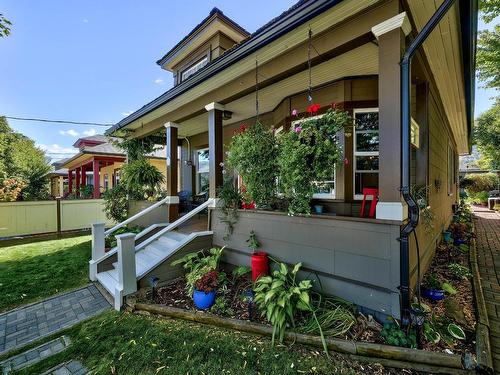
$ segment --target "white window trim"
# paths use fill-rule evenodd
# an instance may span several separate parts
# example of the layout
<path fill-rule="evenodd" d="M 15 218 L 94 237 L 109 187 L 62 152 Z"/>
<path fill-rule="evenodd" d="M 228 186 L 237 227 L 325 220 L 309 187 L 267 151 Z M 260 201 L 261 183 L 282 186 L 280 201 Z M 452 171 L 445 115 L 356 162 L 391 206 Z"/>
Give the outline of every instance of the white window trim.
<path fill-rule="evenodd" d="M 201 149 L 197 149 L 196 152 L 195 164 L 196 166 L 196 193 L 199 194 L 201 193 L 200 189 L 199 176 L 200 173 L 206 173 L 208 172 L 209 174 L 209 167 L 208 169 L 201 172 L 200 172 L 199 167 L 199 159 L 198 154 L 201 152 L 205 151 L 209 151 L 209 148 L 203 148 Z"/>
<path fill-rule="evenodd" d="M 329 180 L 317 181 L 320 182 L 333 182 L 334 186 L 333 193 L 313 193 L 313 199 L 336 199 L 337 173 L 337 165 L 333 166 L 334 172 L 333 176 L 334 180 Z M 302 119 L 299 119 L 291 122 L 291 129 L 295 130 L 296 126 L 300 125 L 301 123 L 306 121 L 310 119 L 317 119 L 321 118 L 325 116 L 325 114 L 321 114 Z M 281 127 L 274 133 L 277 134 L 283 130 L 283 127 Z"/>
<path fill-rule="evenodd" d="M 356 172 L 379 173 L 379 170 L 356 170 L 356 156 L 379 156 L 380 151 L 364 151 L 356 152 L 356 132 L 355 117 L 357 113 L 362 113 L 379 112 L 379 108 L 360 108 L 353 110 L 353 174 L 352 178 L 353 184 L 352 188 L 353 190 L 353 200 L 363 200 L 363 194 L 355 194 L 356 182 Z M 372 197 L 367 197 L 368 201 Z M 379 135 L 380 133 L 380 127 L 379 129 Z"/>

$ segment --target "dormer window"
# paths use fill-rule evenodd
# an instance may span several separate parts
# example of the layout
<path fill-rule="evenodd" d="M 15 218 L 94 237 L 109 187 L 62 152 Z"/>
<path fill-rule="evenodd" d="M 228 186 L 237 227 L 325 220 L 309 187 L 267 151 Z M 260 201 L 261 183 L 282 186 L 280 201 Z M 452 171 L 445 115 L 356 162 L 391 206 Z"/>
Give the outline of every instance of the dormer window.
<path fill-rule="evenodd" d="M 181 77 L 181 82 L 185 81 L 187 79 L 191 76 L 198 72 L 201 69 L 208 64 L 208 56 L 204 56 L 201 60 L 199 60 L 183 71 L 182 70 Z"/>

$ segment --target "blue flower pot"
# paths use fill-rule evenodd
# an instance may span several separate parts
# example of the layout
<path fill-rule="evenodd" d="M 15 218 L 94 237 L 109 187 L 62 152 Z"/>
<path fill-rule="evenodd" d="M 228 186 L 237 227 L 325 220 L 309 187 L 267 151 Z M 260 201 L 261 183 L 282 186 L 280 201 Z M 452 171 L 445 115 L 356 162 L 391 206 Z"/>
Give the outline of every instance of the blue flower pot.
<path fill-rule="evenodd" d="M 451 232 L 449 231 L 444 231 L 443 234 L 443 239 L 445 242 L 449 242 L 451 239 Z"/>
<path fill-rule="evenodd" d="M 466 242 L 465 240 L 460 238 L 456 238 L 455 240 L 454 238 L 454 245 L 458 246 L 462 244 L 465 244 Z"/>
<path fill-rule="evenodd" d="M 316 214 L 322 214 L 324 211 L 324 206 L 320 205 L 314 205 L 314 209 Z"/>
<path fill-rule="evenodd" d="M 216 291 L 215 290 L 211 292 L 207 293 L 195 289 L 193 295 L 193 300 L 195 305 L 198 309 L 205 310 L 210 308 L 214 304 L 216 295 Z"/>
<path fill-rule="evenodd" d="M 421 293 L 423 297 L 427 298 L 433 301 L 439 301 L 445 298 L 445 295 L 443 290 L 435 289 L 430 289 L 422 287 L 421 289 Z"/>

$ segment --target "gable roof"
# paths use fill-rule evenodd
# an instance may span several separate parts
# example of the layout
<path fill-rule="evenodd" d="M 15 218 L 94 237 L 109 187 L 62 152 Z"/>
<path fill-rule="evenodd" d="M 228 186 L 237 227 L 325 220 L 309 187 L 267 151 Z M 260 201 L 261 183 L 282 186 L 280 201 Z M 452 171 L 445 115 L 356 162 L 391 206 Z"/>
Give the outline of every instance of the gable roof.
<path fill-rule="evenodd" d="M 221 10 L 216 7 L 214 7 L 210 12 L 208 16 L 205 18 L 197 25 L 180 41 L 173 47 L 161 58 L 156 62 L 158 65 L 163 66 L 167 60 L 171 57 L 182 47 L 198 33 L 198 31 L 202 29 L 217 17 L 221 19 L 243 35 L 247 37 L 251 35 L 249 32 L 237 23 L 230 18 L 225 15 Z"/>

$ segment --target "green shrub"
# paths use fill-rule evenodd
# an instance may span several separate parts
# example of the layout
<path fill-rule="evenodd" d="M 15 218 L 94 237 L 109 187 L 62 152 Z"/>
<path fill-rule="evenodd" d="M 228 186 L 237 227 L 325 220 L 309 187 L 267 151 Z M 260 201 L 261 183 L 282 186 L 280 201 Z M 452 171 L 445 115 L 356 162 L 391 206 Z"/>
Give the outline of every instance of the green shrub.
<path fill-rule="evenodd" d="M 465 190 L 470 197 L 475 194 L 481 192 L 488 192 L 497 189 L 498 183 L 498 179 L 496 175 L 492 173 L 485 173 L 481 174 L 469 174 L 463 177 L 460 184 Z"/>
<path fill-rule="evenodd" d="M 102 197 L 104 201 L 104 210 L 105 214 L 108 219 L 113 220 L 118 223 L 122 222 L 127 219 L 128 215 L 128 200 L 127 193 L 124 187 L 120 184 L 108 190 L 103 193 Z"/>
<path fill-rule="evenodd" d="M 159 192 L 160 186 L 165 180 L 164 175 L 144 157 L 141 157 L 124 165 L 122 169 L 123 174 L 122 181 L 121 181 L 126 189 L 130 197 L 137 199 L 149 199 L 153 198 L 155 194 Z"/>
<path fill-rule="evenodd" d="M 489 194 L 487 191 L 479 191 L 481 192 L 473 193 L 468 193 L 469 195 L 469 202 L 473 203 L 474 204 L 484 204 L 488 202 Z"/>
<path fill-rule="evenodd" d="M 277 164 L 277 154 L 276 139 L 272 130 L 267 128 L 261 123 L 257 121 L 254 126 L 249 127 L 242 125 L 239 131 L 235 132 L 230 143 L 227 161 L 230 167 L 236 170 L 242 178 L 246 191 L 252 200 L 260 207 L 269 207 L 272 199 L 276 194 Z"/>

